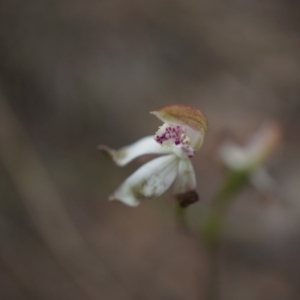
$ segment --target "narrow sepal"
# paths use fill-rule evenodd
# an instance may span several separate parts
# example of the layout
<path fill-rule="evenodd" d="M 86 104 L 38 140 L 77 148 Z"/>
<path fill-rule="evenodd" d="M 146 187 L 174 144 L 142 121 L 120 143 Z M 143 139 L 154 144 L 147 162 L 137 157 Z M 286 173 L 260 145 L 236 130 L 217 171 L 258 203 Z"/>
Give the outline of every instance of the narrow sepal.
<path fill-rule="evenodd" d="M 143 155 L 150 154 L 166 154 L 171 153 L 171 149 L 164 148 L 154 140 L 153 136 L 149 136 L 143 138 L 132 144 L 124 147 L 118 150 L 111 149 L 110 147 L 103 145 L 98 146 L 98 149 L 106 154 L 119 166 L 123 166 L 127 164 L 136 158 Z"/>

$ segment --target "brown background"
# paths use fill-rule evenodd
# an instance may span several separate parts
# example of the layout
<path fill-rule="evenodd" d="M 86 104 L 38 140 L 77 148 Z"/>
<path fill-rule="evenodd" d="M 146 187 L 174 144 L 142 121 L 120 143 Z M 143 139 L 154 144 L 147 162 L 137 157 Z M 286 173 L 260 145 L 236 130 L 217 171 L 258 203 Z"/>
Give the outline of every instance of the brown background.
<path fill-rule="evenodd" d="M 208 270 L 206 254 L 193 238 L 182 234 L 175 226 L 173 201 L 165 197 L 147 202 L 133 210 L 119 203 L 108 203 L 106 199 L 119 184 L 146 159 L 140 159 L 125 168 L 118 168 L 96 150 L 98 143 L 118 148 L 156 131 L 160 123 L 148 112 L 169 104 L 179 103 L 197 107 L 206 114 L 210 125 L 203 149 L 193 158 L 201 201 L 189 209 L 190 227 L 198 229 L 225 172 L 217 156 L 219 145 L 229 135 L 243 142 L 263 121 L 276 120 L 282 125 L 284 132 L 283 145 L 268 163 L 269 171 L 278 183 L 271 196 L 266 199 L 249 186 L 239 194 L 227 220 L 220 256 L 220 277 L 221 300 L 287 300 L 300 298 L 300 217 L 299 186 L 300 164 L 299 155 L 300 97 L 300 6 L 298 1 L 242 0 L 211 1 L 205 0 L 122 0 L 55 0 L 0 0 L 1 151 L 0 178 L 0 299 L 73 299 L 157 299 L 162 300 L 203 299 Z M 37 151 L 31 150 L 31 141 Z"/>

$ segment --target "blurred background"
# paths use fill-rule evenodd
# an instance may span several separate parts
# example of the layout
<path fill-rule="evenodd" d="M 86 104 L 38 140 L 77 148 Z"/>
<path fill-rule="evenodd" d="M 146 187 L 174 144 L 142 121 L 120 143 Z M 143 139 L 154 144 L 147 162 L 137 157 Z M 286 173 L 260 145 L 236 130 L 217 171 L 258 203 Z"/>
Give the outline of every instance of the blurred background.
<path fill-rule="evenodd" d="M 218 148 L 228 136 L 243 143 L 264 121 L 274 120 L 282 125 L 284 135 L 283 144 L 268 163 L 268 170 L 277 183 L 275 189 L 266 197 L 249 185 L 240 192 L 227 220 L 219 258 L 221 299 L 278 300 L 300 299 L 300 214 L 299 189 L 300 167 L 299 152 L 300 100 L 300 2 L 291 0 L 228 0 L 224 1 L 192 0 L 97 0 L 0 0 L 0 281 L 0 299 L 56 299 L 109 299 L 162 300 L 205 299 L 205 288 L 209 271 L 207 255 L 194 239 L 178 230 L 174 222 L 174 204 L 167 196 L 147 202 L 137 208 L 130 208 L 120 203 L 109 203 L 107 199 L 114 189 L 146 159 L 142 158 L 123 168 L 117 167 L 97 150 L 97 145 L 106 144 L 116 149 L 149 134 L 154 134 L 161 123 L 148 112 L 170 104 L 186 104 L 200 109 L 208 118 L 209 128 L 203 148 L 193 159 L 201 201 L 188 209 L 190 226 L 197 230 L 226 171 L 218 159 Z"/>

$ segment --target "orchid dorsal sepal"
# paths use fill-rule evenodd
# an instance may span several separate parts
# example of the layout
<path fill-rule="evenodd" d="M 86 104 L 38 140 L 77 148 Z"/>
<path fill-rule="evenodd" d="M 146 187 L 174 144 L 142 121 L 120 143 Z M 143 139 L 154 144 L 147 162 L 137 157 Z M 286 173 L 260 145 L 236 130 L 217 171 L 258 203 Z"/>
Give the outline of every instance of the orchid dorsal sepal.
<path fill-rule="evenodd" d="M 157 117 L 162 121 L 166 123 L 176 124 L 181 125 L 192 128 L 194 130 L 199 131 L 205 136 L 208 126 L 207 120 L 203 113 L 199 110 L 188 106 L 178 105 L 171 105 L 155 111 L 149 112 Z"/>

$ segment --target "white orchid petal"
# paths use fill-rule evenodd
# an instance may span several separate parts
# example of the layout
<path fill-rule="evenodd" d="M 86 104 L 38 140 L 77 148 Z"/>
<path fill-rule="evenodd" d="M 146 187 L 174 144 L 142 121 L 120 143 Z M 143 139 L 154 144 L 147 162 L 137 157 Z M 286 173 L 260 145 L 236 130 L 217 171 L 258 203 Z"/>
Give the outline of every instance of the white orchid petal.
<path fill-rule="evenodd" d="M 155 141 L 153 136 L 147 136 L 128 146 L 126 146 L 118 150 L 114 150 L 106 146 L 99 146 L 99 149 L 109 154 L 110 156 L 118 166 L 123 166 L 127 164 L 136 158 L 143 155 L 148 154 L 164 154 L 171 153 L 171 150 L 163 147 Z"/>
<path fill-rule="evenodd" d="M 194 170 L 191 161 L 188 159 L 181 159 L 178 164 L 177 171 L 177 176 L 173 184 L 173 187 L 172 192 L 174 195 L 183 193 L 194 190 L 196 187 L 196 178 Z"/>
<path fill-rule="evenodd" d="M 151 198 L 158 197 L 166 191 L 170 187 L 174 180 L 176 176 L 177 171 L 178 159 L 175 155 L 167 155 L 155 159 L 147 163 L 141 167 L 134 173 L 128 178 L 125 181 L 116 191 L 110 198 L 110 200 L 118 200 L 130 206 L 137 206 L 142 200 Z"/>
<path fill-rule="evenodd" d="M 273 123 L 269 123 L 261 127 L 261 129 L 254 134 L 245 146 L 240 146 L 236 145 L 231 142 L 227 142 L 221 147 L 220 151 L 220 155 L 222 160 L 225 165 L 231 169 L 236 170 L 245 170 L 252 171 L 256 169 L 266 161 L 270 155 L 274 152 L 281 142 L 282 134 L 281 130 L 278 124 Z"/>
<path fill-rule="evenodd" d="M 185 127 L 185 130 L 188 137 L 189 137 L 191 146 L 196 150 L 199 150 L 201 147 L 203 143 L 204 137 L 203 133 L 200 131 L 195 130 L 189 127 Z"/>

